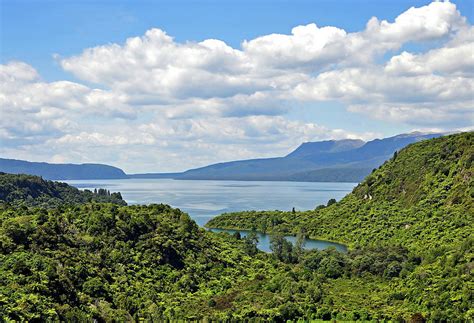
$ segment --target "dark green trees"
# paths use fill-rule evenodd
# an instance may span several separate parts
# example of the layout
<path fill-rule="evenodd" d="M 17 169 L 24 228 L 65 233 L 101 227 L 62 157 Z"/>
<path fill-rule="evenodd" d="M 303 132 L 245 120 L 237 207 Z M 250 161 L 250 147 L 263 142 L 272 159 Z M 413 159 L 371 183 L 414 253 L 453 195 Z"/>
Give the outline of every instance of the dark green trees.
<path fill-rule="evenodd" d="M 291 242 L 287 241 L 281 233 L 273 233 L 270 237 L 270 248 L 274 256 L 279 260 L 286 263 L 294 263 L 297 258 L 294 253 L 293 246 Z"/>
<path fill-rule="evenodd" d="M 259 240 L 257 235 L 255 231 L 252 231 L 247 234 L 247 236 L 243 239 L 244 241 L 244 249 L 246 253 L 250 255 L 254 255 L 258 253 L 258 250 L 257 245 Z"/>
<path fill-rule="evenodd" d="M 41 177 L 29 175 L 0 173 L 0 202 L 5 202 L 13 205 L 26 206 L 57 207 L 72 204 L 80 204 L 90 202 L 112 203 L 120 205 L 127 205 L 119 192 L 111 194 L 109 190 L 101 189 L 92 191 L 88 190 L 81 191 L 65 183 L 43 180 Z"/>

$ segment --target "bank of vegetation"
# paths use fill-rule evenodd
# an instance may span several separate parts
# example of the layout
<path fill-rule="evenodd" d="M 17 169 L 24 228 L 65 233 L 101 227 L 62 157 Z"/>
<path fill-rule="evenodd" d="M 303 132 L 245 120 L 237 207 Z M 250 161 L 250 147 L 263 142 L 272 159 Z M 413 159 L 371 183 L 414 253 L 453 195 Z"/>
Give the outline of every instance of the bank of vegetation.
<path fill-rule="evenodd" d="M 343 200 L 306 212 L 247 212 L 223 215 L 210 222 L 209 226 L 259 230 L 271 233 L 273 254 L 257 251 L 255 234 L 244 237 L 224 233 L 216 234 L 198 227 L 188 215 L 167 205 L 125 206 L 119 195 L 105 191 L 84 193 L 69 186 L 20 175 L 1 175 L 0 218 L 0 317 L 5 321 L 63 320 L 74 321 L 195 320 L 239 320 L 257 318 L 275 321 L 304 319 L 341 320 L 401 320 L 419 322 L 426 320 L 473 320 L 474 261 L 473 216 L 473 133 L 464 133 L 417 143 L 401 151 L 358 186 Z M 305 235 L 344 242 L 350 246 L 349 253 L 340 253 L 334 249 L 306 251 L 302 248 Z M 281 236 L 287 233 L 299 235 L 298 243 L 291 245 Z M 114 196 L 115 200 L 100 201 Z"/>

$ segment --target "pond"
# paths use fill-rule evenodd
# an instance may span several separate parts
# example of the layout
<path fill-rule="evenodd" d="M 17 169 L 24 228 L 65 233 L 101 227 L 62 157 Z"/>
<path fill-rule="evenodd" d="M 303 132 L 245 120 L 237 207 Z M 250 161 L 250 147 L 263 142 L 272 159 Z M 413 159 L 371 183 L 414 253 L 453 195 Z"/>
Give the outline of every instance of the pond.
<path fill-rule="evenodd" d="M 347 247 L 343 245 L 338 243 L 320 240 L 306 239 L 305 242 L 304 248 L 309 250 L 314 249 L 322 250 L 331 247 L 335 247 L 337 251 L 343 252 L 347 252 Z M 270 235 L 257 232 L 258 240 L 259 240 L 257 246 L 259 249 L 265 252 L 271 252 L 270 245 Z M 209 231 L 216 232 L 227 232 L 231 234 L 236 232 L 240 232 L 241 236 L 244 237 L 250 232 L 243 230 L 219 229 L 215 229 L 213 228 Z M 285 239 L 292 243 L 294 245 L 296 241 L 296 237 L 292 236 L 285 236 Z"/>

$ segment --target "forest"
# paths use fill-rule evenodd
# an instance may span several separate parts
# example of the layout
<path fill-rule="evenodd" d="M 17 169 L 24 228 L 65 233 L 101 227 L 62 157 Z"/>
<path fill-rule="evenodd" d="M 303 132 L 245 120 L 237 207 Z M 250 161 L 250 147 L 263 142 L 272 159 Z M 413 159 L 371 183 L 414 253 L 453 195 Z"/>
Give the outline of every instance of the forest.
<path fill-rule="evenodd" d="M 120 205 L 127 205 L 119 192 L 110 193 L 110 191 L 103 189 L 93 191 L 87 190 L 82 191 L 65 183 L 45 180 L 41 177 L 31 175 L 19 174 L 9 174 L 0 172 L 0 202 L 9 205 L 30 207 L 31 206 L 38 206 L 46 208 L 52 208 L 67 205 L 73 205 L 82 204 L 88 202 L 95 202 L 112 203 Z"/>
<path fill-rule="evenodd" d="M 474 283 L 473 190 L 474 132 L 441 137 L 413 144 L 397 153 L 339 202 L 333 201 L 306 212 L 251 211 L 221 215 L 208 223 L 209 227 L 246 229 L 271 233 L 271 254 L 256 249 L 256 234 L 250 234 L 244 238 L 238 234 L 214 233 L 199 227 L 186 213 L 163 204 L 126 206 L 119 193 L 105 191 L 83 192 L 64 184 L 46 181 L 36 176 L 0 174 L 0 317 L 5 321 L 99 321 L 103 322 L 149 320 L 265 320 L 281 322 L 303 320 L 384 320 L 417 322 L 432 321 L 468 321 L 474 319 L 473 297 Z M 345 243 L 350 250 L 345 254 L 334 250 L 304 250 L 303 237 L 320 238 Z M 282 237 L 289 233 L 299 236 L 294 246 Z"/>

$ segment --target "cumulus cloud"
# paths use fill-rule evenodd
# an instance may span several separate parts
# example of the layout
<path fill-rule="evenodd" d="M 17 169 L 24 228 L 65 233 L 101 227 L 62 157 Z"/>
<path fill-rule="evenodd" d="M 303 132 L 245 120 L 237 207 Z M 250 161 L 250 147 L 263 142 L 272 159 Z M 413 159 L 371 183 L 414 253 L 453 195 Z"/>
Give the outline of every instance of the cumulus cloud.
<path fill-rule="evenodd" d="M 0 135 L 6 145 L 10 141 L 14 144 L 22 143 L 29 144 L 40 141 L 79 129 L 78 121 L 86 116 L 109 118 L 111 117 L 134 118 L 136 113 L 132 106 L 123 103 L 127 94 L 119 94 L 97 89 L 91 89 L 84 85 L 67 81 L 43 82 L 36 70 L 31 66 L 22 62 L 12 62 L 0 66 L 0 102 L 1 112 L 0 125 L 2 129 Z"/>
<path fill-rule="evenodd" d="M 139 171 L 145 167 L 149 169 L 174 170 L 186 169 L 207 164 L 229 160 L 262 157 L 272 157 L 276 155 L 285 155 L 295 148 L 303 141 L 310 141 L 315 139 L 372 138 L 378 134 L 369 132 L 363 133 L 351 132 L 341 129 L 332 129 L 312 123 L 307 123 L 299 121 L 290 121 L 281 116 L 248 116 L 219 119 L 219 123 L 213 118 L 164 120 L 158 117 L 146 123 L 138 125 L 123 124 L 119 127 L 110 125 L 102 127 L 99 131 L 90 130 L 51 139 L 38 147 L 44 148 L 58 156 L 65 156 L 67 147 L 76 147 L 70 154 L 86 162 L 93 162 L 100 158 L 116 158 L 118 163 L 130 164 L 128 170 L 133 171 Z"/>
<path fill-rule="evenodd" d="M 474 27 L 465 27 L 456 36 L 443 47 L 434 49 L 422 54 L 413 54 L 405 51 L 400 54 L 392 57 L 385 67 L 385 71 L 392 74 L 403 75 L 440 74 L 451 76 L 461 76 L 472 77 L 474 70 Z"/>
<path fill-rule="evenodd" d="M 295 27 L 287 34 L 271 34 L 244 41 L 240 48 L 233 48 L 221 40 L 209 39 L 199 42 L 177 42 L 163 30 L 152 28 L 142 36 L 129 38 L 121 44 L 108 44 L 87 49 L 72 57 L 55 56 L 61 67 L 81 81 L 77 82 L 61 81 L 45 82 L 33 67 L 23 62 L 12 62 L 0 66 L 0 138 L 4 147 L 0 152 L 22 156 L 27 150 L 40 159 L 42 148 L 51 151 L 47 156 L 55 160 L 84 161 L 115 161 L 131 170 L 144 155 L 144 167 L 156 165 L 148 170 L 177 170 L 222 160 L 283 154 L 301 142 L 333 138 L 361 137 L 369 139 L 379 134 L 364 131 L 350 132 L 336 125 L 328 126 L 302 120 L 289 120 L 287 114 L 301 104 L 322 107 L 324 102 L 339 102 L 346 106 L 348 112 L 401 125 L 443 129 L 469 126 L 473 120 L 474 30 L 452 3 L 444 1 L 406 10 L 391 22 L 372 17 L 362 31 L 348 32 L 336 26 L 319 26 L 315 23 Z M 420 44 L 424 50 L 412 51 L 412 44 Z M 193 155 L 192 160 L 183 160 L 182 154 Z"/>
<path fill-rule="evenodd" d="M 409 41 L 422 41 L 435 39 L 446 36 L 451 32 L 465 25 L 465 19 L 456 9 L 456 5 L 447 1 L 442 2 L 438 1 L 419 8 L 412 7 L 397 17 L 393 23 L 384 20 L 380 22 L 375 16 L 367 23 L 367 33 L 373 35 L 373 38 L 385 42 L 399 43 L 400 44 Z"/>

